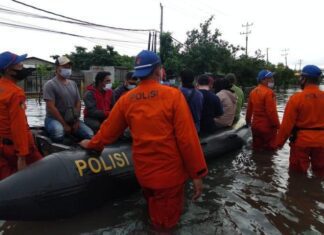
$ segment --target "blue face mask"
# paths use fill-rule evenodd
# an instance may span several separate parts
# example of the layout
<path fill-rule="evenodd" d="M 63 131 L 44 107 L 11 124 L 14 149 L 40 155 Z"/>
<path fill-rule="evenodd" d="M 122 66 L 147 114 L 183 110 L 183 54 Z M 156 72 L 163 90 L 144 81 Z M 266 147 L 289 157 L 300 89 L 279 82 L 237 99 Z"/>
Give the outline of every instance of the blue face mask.
<path fill-rule="evenodd" d="M 72 75 L 72 69 L 65 68 L 61 68 L 60 70 L 60 74 L 63 78 L 67 79 L 68 78 Z"/>
<path fill-rule="evenodd" d="M 268 87 L 270 88 L 274 88 L 274 82 L 268 82 Z"/>
<path fill-rule="evenodd" d="M 127 84 L 127 89 L 130 90 L 134 89 L 135 87 L 136 89 L 136 85 L 133 85 L 129 84 L 128 86 Z"/>

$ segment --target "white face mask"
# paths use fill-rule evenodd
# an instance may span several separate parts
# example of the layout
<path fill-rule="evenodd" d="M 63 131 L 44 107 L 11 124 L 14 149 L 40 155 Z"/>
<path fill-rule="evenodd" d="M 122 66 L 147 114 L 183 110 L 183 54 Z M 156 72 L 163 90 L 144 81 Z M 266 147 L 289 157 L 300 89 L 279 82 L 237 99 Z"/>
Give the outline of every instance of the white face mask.
<path fill-rule="evenodd" d="M 137 85 L 127 85 L 127 89 L 130 90 L 134 89 L 136 86 Z"/>
<path fill-rule="evenodd" d="M 174 85 L 176 82 L 176 80 L 174 79 L 170 79 L 169 81 L 171 85 Z"/>
<path fill-rule="evenodd" d="M 67 79 L 68 78 L 72 75 L 72 69 L 65 68 L 61 68 L 60 70 L 60 74 L 63 78 Z"/>
<path fill-rule="evenodd" d="M 108 90 L 112 88 L 112 83 L 109 83 L 105 85 L 104 90 Z"/>
<path fill-rule="evenodd" d="M 268 82 L 268 86 L 269 88 L 273 88 L 274 86 L 274 82 Z"/>

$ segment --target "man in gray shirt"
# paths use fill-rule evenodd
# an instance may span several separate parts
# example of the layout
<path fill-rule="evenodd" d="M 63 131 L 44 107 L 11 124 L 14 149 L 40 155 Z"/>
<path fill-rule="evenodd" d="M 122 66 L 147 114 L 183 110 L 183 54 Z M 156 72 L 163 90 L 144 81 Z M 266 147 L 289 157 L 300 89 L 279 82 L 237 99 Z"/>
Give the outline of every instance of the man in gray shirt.
<path fill-rule="evenodd" d="M 68 135 L 72 134 L 80 139 L 90 139 L 93 135 L 93 131 L 81 121 L 79 120 L 81 108 L 80 94 L 79 93 L 78 88 L 75 82 L 69 79 L 72 73 L 72 65 L 70 60 L 66 56 L 62 56 L 56 59 L 56 76 L 44 84 L 43 91 L 43 97 L 46 103 L 46 108 L 45 129 L 48 133 L 51 139 L 56 142 L 62 142 L 64 139 L 64 135 Z"/>

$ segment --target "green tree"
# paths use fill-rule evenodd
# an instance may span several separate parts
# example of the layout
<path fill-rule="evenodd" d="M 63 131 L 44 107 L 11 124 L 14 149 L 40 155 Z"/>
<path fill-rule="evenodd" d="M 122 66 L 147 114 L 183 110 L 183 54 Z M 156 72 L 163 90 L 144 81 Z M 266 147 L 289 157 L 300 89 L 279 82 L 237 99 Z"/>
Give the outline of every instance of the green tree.
<path fill-rule="evenodd" d="M 221 34 L 219 30 L 215 29 L 213 33 L 210 29 L 210 26 L 213 19 L 212 15 L 208 20 L 201 24 L 200 25 L 200 29 L 195 29 L 187 33 L 187 39 L 185 43 L 182 55 L 183 55 L 184 64 L 192 69 L 197 74 L 201 74 L 206 72 L 217 73 L 223 73 L 230 68 L 235 58 L 235 54 L 242 48 L 233 45 L 224 40 L 220 39 Z"/>
<path fill-rule="evenodd" d="M 133 59 L 132 57 L 121 55 L 116 51 L 115 51 L 113 47 L 107 45 L 105 49 L 101 46 L 97 45 L 92 50 L 88 52 L 86 48 L 82 47 L 76 46 L 75 50 L 76 51 L 67 56 L 70 58 L 73 63 L 73 68 L 76 70 L 88 70 L 92 66 L 124 66 L 128 68 L 132 67 Z"/>
<path fill-rule="evenodd" d="M 173 74 L 179 74 L 179 73 L 183 67 L 183 62 L 181 58 L 180 50 L 181 48 L 181 44 L 177 43 L 176 45 L 173 40 L 170 32 L 167 32 L 162 34 L 160 39 L 161 41 L 160 55 L 161 59 L 163 65 L 167 71 L 172 71 Z"/>

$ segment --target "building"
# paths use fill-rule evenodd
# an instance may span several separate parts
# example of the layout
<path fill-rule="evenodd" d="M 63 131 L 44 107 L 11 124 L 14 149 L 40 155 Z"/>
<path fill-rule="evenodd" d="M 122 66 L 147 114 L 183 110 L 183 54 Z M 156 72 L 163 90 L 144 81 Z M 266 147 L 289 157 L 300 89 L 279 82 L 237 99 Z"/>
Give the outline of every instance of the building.
<path fill-rule="evenodd" d="M 123 82 L 125 78 L 128 71 L 129 71 L 126 67 L 118 66 L 92 66 L 91 65 L 90 70 L 82 71 L 84 74 L 84 85 L 85 87 L 90 84 L 94 82 L 96 74 L 101 71 L 106 71 L 111 73 L 111 78 L 113 83 L 118 83 Z"/>
<path fill-rule="evenodd" d="M 25 91 L 26 95 L 28 98 L 32 97 L 36 97 L 41 98 L 41 96 L 43 84 L 54 76 L 55 66 L 56 65 L 52 62 L 35 57 L 28 57 L 27 59 L 22 62 L 24 66 L 24 67 L 35 68 L 35 70 L 30 77 L 20 82 L 19 84 Z"/>

